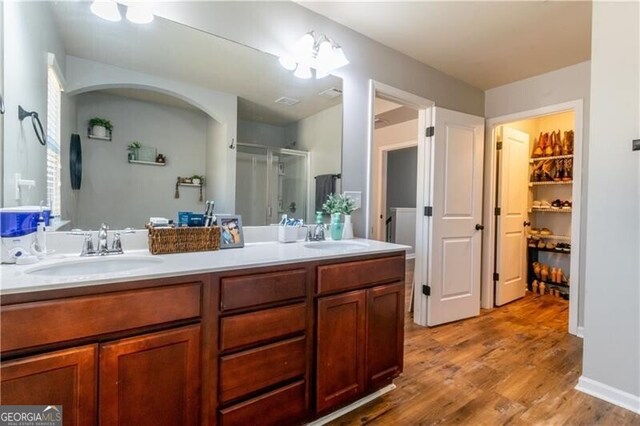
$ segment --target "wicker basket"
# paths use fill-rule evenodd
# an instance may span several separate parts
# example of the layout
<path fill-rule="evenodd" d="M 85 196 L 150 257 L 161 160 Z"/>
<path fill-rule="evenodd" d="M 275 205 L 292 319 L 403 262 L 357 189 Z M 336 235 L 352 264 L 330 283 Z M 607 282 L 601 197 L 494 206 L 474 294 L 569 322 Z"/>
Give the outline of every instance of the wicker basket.
<path fill-rule="evenodd" d="M 220 227 L 189 227 L 167 228 L 158 228 L 148 227 L 149 233 L 149 250 L 154 255 L 159 254 L 180 253 L 204 251 L 214 251 L 220 249 Z"/>

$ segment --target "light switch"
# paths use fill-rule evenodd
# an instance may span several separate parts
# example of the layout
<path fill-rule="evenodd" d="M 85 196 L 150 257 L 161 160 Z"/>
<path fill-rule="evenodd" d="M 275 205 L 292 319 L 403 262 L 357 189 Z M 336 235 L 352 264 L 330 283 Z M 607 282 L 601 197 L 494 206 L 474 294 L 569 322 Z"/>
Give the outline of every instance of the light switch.
<path fill-rule="evenodd" d="M 347 196 L 353 199 L 355 203 L 355 207 L 356 209 L 360 209 L 361 208 L 362 200 L 362 195 L 361 191 L 344 191 L 344 196 Z"/>

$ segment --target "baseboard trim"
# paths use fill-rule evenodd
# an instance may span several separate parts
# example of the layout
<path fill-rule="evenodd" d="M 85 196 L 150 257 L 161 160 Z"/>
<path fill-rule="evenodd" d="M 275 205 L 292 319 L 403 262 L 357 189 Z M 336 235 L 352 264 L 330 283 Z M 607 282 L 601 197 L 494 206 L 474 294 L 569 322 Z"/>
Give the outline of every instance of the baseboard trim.
<path fill-rule="evenodd" d="M 640 396 L 631 394 L 605 384 L 583 376 L 581 376 L 575 389 L 600 399 L 634 412 L 640 414 Z"/>
<path fill-rule="evenodd" d="M 576 336 L 584 339 L 584 327 L 582 326 L 578 326 Z"/>
<path fill-rule="evenodd" d="M 407 260 L 415 259 L 416 258 L 416 254 L 415 252 L 413 253 L 406 254 L 406 260 Z"/>
<path fill-rule="evenodd" d="M 328 423 L 358 408 L 383 395 L 395 389 L 397 385 L 391 384 L 355 402 L 334 412 L 312 422 L 307 424 L 307 426 L 320 426 Z"/>

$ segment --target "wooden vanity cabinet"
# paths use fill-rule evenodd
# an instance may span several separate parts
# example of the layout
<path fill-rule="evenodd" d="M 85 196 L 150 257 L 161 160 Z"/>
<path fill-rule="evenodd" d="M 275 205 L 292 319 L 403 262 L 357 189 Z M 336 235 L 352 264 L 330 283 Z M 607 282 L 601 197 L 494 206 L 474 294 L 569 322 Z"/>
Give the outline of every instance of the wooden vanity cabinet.
<path fill-rule="evenodd" d="M 137 426 L 165 424 L 197 425 L 200 418 L 201 394 L 201 294 L 203 282 L 196 280 L 181 282 L 177 278 L 156 282 L 121 284 L 124 288 L 152 284 L 169 284 L 154 287 L 129 289 L 102 293 L 63 297 L 54 292 L 51 299 L 35 296 L 36 300 L 19 303 L 7 303 L 7 298 L 2 299 L 2 362 L 0 366 L 0 404 L 25 404 L 62 405 L 64 425 L 112 425 L 132 424 Z"/>
<path fill-rule="evenodd" d="M 379 259 L 322 266 L 318 267 L 317 306 L 316 411 L 321 414 L 349 403 L 387 385 L 403 371 L 404 312 L 404 255 Z"/>
<path fill-rule="evenodd" d="M 3 362 L 0 368 L 1 383 L 0 392 L 0 405 L 62 405 L 64 425 L 76 426 L 97 424 L 96 412 L 97 370 L 97 344 L 92 344 L 79 347 L 46 353 Z"/>
<path fill-rule="evenodd" d="M 234 276 L 221 276 L 220 282 L 219 354 L 218 421 L 222 426 L 255 424 L 266 425 L 288 425 L 299 424 L 310 417 L 310 370 L 312 318 L 311 295 L 309 284 L 312 269 L 305 265 L 301 268 L 274 271 Z"/>

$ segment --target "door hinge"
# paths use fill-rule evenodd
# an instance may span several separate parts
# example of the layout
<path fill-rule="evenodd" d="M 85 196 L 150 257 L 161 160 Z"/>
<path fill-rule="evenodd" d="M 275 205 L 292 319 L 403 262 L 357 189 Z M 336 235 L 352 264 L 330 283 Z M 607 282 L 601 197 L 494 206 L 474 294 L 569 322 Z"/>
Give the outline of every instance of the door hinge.
<path fill-rule="evenodd" d="M 424 216 L 431 217 L 433 213 L 432 207 L 430 206 L 425 206 L 424 209 Z"/>
<path fill-rule="evenodd" d="M 422 293 L 427 296 L 430 296 L 431 294 L 431 290 L 430 286 L 426 285 L 423 285 L 422 288 Z"/>
<path fill-rule="evenodd" d="M 495 272 L 493 274 L 493 280 L 495 281 L 499 281 L 499 273 Z"/>
<path fill-rule="evenodd" d="M 434 132 L 435 132 L 434 126 L 429 126 L 431 127 L 427 127 L 425 132 L 425 136 L 428 137 L 434 136 Z"/>
<path fill-rule="evenodd" d="M 494 210 L 494 215 L 496 216 L 500 216 L 501 214 L 501 209 L 500 207 L 496 207 Z"/>
<path fill-rule="evenodd" d="M 498 141 L 497 144 L 496 149 L 498 150 L 502 150 L 503 144 L 503 142 L 502 141 Z"/>

